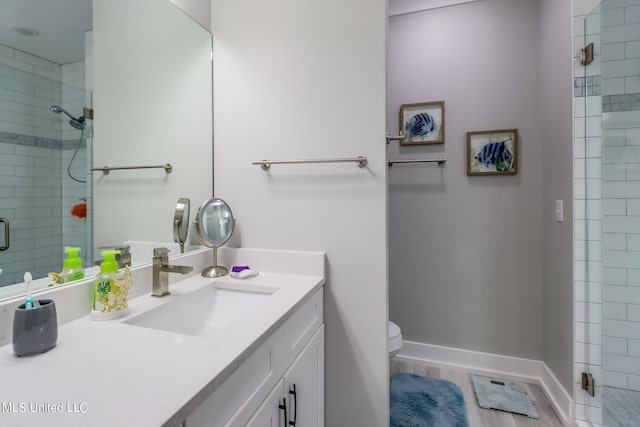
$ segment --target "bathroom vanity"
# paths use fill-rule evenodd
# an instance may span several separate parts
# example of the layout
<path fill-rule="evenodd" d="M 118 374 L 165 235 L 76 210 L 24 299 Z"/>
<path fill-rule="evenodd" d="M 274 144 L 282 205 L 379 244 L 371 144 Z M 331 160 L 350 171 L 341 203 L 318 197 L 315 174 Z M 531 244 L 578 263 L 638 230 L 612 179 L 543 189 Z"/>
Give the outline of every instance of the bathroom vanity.
<path fill-rule="evenodd" d="M 149 296 L 150 290 L 130 300 L 128 317 L 108 321 L 90 321 L 87 315 L 59 326 L 58 344 L 50 352 L 31 357 L 15 358 L 10 342 L 0 348 L 0 412 L 3 425 L 100 426 L 125 425 L 148 426 L 254 426 L 293 425 L 322 426 L 324 422 L 324 337 L 323 312 L 324 254 L 225 248 L 220 250 L 220 261 L 229 265 L 248 264 L 261 273 L 252 279 L 204 278 L 199 274 L 210 260 L 210 251 L 200 251 L 176 257 L 176 262 L 195 266 L 189 277 L 172 277 L 168 296 L 157 298 Z M 150 287 L 136 282 L 136 277 L 151 277 L 150 265 L 134 272 L 134 286 Z"/>

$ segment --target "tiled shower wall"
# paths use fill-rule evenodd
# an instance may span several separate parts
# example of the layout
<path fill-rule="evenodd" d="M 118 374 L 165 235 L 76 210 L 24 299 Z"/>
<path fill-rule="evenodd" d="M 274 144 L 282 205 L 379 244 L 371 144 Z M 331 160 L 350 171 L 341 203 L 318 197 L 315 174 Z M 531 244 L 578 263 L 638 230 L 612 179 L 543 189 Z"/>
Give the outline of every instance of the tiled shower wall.
<path fill-rule="evenodd" d="M 602 71 L 602 230 L 603 259 L 602 316 L 602 355 L 603 385 L 640 391 L 640 70 L 640 0 L 618 0 L 602 3 L 602 29 L 601 33 L 602 53 L 601 63 Z"/>
<path fill-rule="evenodd" d="M 79 130 L 74 133 L 64 132 L 68 126 L 68 119 L 63 119 L 62 115 L 52 113 L 49 109 L 52 104 L 61 105 L 75 115 L 80 115 L 82 108 L 77 111 L 67 106 L 66 101 L 73 107 L 76 99 L 80 105 L 85 103 L 84 78 L 79 79 L 78 65 L 62 66 L 0 44 L 0 181 L 0 217 L 8 217 L 11 227 L 11 249 L 0 253 L 0 286 L 21 281 L 25 271 L 30 271 L 36 277 L 46 276 L 48 272 L 61 270 L 63 246 L 68 245 L 87 246 L 84 239 L 69 240 L 63 239 L 63 229 L 77 235 L 86 234 L 87 222 L 70 216 L 70 202 L 86 195 L 86 184 L 81 185 L 81 189 L 72 187 L 65 179 L 67 164 L 79 139 Z M 84 181 L 86 166 L 84 149 L 81 149 L 73 165 L 79 165 L 77 173 Z M 73 224 L 69 219 L 78 220 L 79 224 Z"/>

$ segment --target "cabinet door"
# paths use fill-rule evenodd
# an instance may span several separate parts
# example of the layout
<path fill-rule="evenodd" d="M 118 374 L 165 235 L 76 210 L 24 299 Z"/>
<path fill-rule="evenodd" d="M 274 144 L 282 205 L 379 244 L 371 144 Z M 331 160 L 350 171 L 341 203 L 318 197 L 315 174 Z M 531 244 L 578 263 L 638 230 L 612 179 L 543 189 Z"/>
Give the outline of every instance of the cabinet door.
<path fill-rule="evenodd" d="M 285 401 L 284 394 L 284 388 L 283 379 L 281 379 L 252 416 L 244 427 L 285 427 L 284 415 L 286 411 L 280 406 L 284 406 Z"/>
<path fill-rule="evenodd" d="M 284 375 L 284 382 L 288 413 L 289 425 L 299 427 L 324 427 L 324 324 L 319 329 Z"/>

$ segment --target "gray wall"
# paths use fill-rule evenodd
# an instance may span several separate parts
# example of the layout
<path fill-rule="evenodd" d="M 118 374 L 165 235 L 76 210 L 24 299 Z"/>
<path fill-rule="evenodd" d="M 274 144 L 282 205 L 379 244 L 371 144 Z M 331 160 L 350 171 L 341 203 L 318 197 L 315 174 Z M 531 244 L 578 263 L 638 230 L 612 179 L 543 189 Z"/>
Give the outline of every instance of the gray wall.
<path fill-rule="evenodd" d="M 572 247 L 573 243 L 572 222 L 573 215 L 572 160 L 572 104 L 573 100 L 572 69 L 572 10 L 570 1 L 544 0 L 540 2 L 540 31 L 540 57 L 541 99 L 540 110 L 543 150 L 543 203 L 541 212 L 544 223 L 544 360 L 570 394 L 572 393 L 573 369 L 573 334 Z M 565 223 L 555 222 L 554 207 L 555 200 L 563 200 Z"/>
<path fill-rule="evenodd" d="M 387 129 L 392 132 L 398 132 L 398 110 L 402 103 L 446 100 L 446 140 L 444 145 L 399 148 L 395 142 L 389 146 L 389 157 L 405 159 L 445 155 L 448 160 L 445 166 L 394 166 L 389 174 L 390 318 L 400 325 L 407 340 L 540 360 L 543 356 L 543 232 L 542 209 L 544 143 L 540 115 L 540 103 L 538 2 L 533 0 L 486 0 L 389 18 L 387 89 Z M 518 128 L 519 134 L 519 171 L 516 176 L 466 176 L 466 131 Z"/>

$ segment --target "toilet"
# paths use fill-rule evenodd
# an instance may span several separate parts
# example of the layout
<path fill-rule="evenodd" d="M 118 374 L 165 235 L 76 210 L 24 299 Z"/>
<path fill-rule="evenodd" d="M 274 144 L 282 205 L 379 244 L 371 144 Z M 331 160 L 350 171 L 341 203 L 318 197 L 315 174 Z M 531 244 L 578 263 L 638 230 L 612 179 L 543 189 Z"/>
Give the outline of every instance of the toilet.
<path fill-rule="evenodd" d="M 403 341 L 400 327 L 394 323 L 388 320 L 388 343 L 389 359 L 395 356 L 403 346 Z"/>

